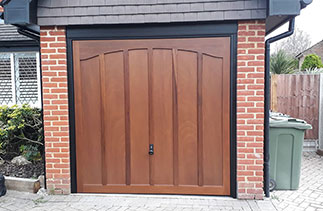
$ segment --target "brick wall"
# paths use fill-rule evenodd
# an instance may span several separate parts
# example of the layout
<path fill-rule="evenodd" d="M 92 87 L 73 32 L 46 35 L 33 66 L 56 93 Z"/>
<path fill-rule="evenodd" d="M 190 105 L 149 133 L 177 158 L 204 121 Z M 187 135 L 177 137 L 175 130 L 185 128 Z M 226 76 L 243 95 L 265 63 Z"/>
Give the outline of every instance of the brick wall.
<path fill-rule="evenodd" d="M 238 197 L 242 199 L 263 199 L 263 154 L 264 104 L 264 57 L 265 23 L 262 21 L 244 21 L 239 23 L 238 30 L 238 54 L 237 61 L 238 65 L 237 72 L 237 159 L 238 167 L 237 171 L 238 185 Z"/>
<path fill-rule="evenodd" d="M 45 142 L 46 168 L 47 188 L 50 193 L 65 194 L 70 193 L 70 174 L 69 143 L 68 101 L 67 78 L 66 51 L 66 46 L 65 29 L 61 27 L 41 27 L 40 36 L 41 34 L 41 51 L 42 73 L 43 99 L 44 122 Z"/>

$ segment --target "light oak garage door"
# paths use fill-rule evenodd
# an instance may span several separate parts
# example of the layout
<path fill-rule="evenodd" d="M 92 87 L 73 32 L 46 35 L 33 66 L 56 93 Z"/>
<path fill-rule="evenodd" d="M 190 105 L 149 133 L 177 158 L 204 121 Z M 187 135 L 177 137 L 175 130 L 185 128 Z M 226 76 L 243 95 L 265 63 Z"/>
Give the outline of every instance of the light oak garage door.
<path fill-rule="evenodd" d="M 76 146 L 77 192 L 106 193 L 154 193 L 187 194 L 230 195 L 230 48 L 230 38 L 217 38 L 121 40 L 89 41 L 73 41 L 74 67 Z"/>

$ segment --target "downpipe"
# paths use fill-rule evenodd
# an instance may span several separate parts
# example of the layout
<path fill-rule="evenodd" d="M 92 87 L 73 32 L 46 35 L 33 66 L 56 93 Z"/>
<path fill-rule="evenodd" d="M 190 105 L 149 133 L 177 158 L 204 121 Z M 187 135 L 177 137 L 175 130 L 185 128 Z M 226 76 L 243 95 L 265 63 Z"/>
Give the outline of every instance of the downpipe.
<path fill-rule="evenodd" d="M 269 152 L 269 124 L 270 102 L 270 44 L 277 41 L 282 39 L 288 37 L 294 33 L 295 23 L 295 17 L 293 17 L 289 22 L 289 27 L 288 31 L 273 37 L 266 40 L 265 45 L 265 98 L 264 107 L 265 111 L 264 120 L 264 189 L 265 195 L 266 197 L 270 197 L 269 185 L 270 181 L 269 174 L 269 159 L 270 161 Z"/>

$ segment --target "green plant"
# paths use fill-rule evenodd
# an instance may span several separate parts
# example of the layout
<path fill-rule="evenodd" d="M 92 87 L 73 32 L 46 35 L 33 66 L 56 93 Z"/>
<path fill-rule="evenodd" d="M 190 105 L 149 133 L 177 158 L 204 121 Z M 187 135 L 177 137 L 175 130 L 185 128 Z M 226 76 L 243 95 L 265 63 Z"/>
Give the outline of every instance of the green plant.
<path fill-rule="evenodd" d="M 310 54 L 306 56 L 303 63 L 301 67 L 302 70 L 317 68 L 323 68 L 323 66 L 321 58 L 317 55 L 313 54 Z"/>
<path fill-rule="evenodd" d="M 49 191 L 50 196 L 51 195 L 55 195 L 55 189 L 53 188 L 52 187 Z"/>
<path fill-rule="evenodd" d="M 273 194 L 271 194 L 271 199 L 279 201 L 281 201 L 281 200 L 277 195 Z"/>
<path fill-rule="evenodd" d="M 272 55 L 270 61 L 270 69 L 271 73 L 276 74 L 290 74 L 294 73 L 295 69 L 297 69 L 298 65 L 298 61 L 290 56 L 289 56 L 282 50 L 281 50 Z"/>
<path fill-rule="evenodd" d="M 31 201 L 33 201 L 33 202 L 36 206 L 40 204 L 42 204 L 48 202 L 48 200 L 45 200 L 43 196 L 42 195 L 41 197 Z"/>
<path fill-rule="evenodd" d="M 29 145 L 21 145 L 20 148 L 20 153 L 28 160 L 41 160 L 41 155 L 37 146 Z"/>
<path fill-rule="evenodd" d="M 3 154 L 4 154 L 4 150 L 3 149 L 4 143 L 2 142 L 0 142 L 0 155 Z"/>
<path fill-rule="evenodd" d="M 32 108 L 26 104 L 18 107 L 17 105 L 11 107 L 5 106 L 0 106 L 0 152 L 1 156 L 7 159 L 11 159 L 15 156 L 22 154 L 29 160 L 35 160 L 40 159 L 43 152 L 43 127 L 41 117 L 41 113 L 40 109 Z"/>

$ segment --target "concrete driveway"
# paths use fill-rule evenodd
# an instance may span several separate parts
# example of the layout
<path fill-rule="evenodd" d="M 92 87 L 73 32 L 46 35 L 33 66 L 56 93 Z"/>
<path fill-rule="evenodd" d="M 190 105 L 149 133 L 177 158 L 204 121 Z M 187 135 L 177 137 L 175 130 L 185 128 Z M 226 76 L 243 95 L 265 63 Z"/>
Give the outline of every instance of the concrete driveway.
<path fill-rule="evenodd" d="M 65 196 L 59 195 L 41 196 L 34 194 L 25 193 L 21 192 L 9 191 L 6 196 L 0 198 L 0 211 L 5 210 L 15 210 L 19 211 L 30 210 L 53 210 L 57 211 L 62 210 L 66 211 L 73 210 L 77 210 L 81 211 L 90 210 L 98 211 L 103 210 L 133 211 L 137 210 L 158 211 L 185 211 L 192 210 L 196 211 L 209 210 L 236 210 L 247 211 L 256 210 L 271 211 L 275 210 L 292 211 L 304 210 L 309 211 L 315 210 L 319 211 L 323 211 L 323 158 L 313 153 L 305 153 L 303 157 L 302 167 L 301 182 L 299 190 L 295 191 L 276 191 L 271 194 L 271 199 L 266 199 L 262 201 L 247 200 L 238 200 L 227 197 L 197 196 L 147 195 L 118 195 L 104 194 L 92 195 L 76 194 Z"/>
<path fill-rule="evenodd" d="M 58 211 L 62 210 L 67 211 L 71 210 L 86 211 L 90 210 L 97 211 L 105 210 L 132 211 L 187 211 L 192 210 L 196 211 L 209 210 L 239 210 L 243 211 L 260 210 L 267 210 L 269 211 L 276 210 L 270 200 L 258 201 L 248 200 L 250 201 L 232 199 L 227 197 L 215 197 L 193 196 L 181 196 L 159 195 L 80 195 L 80 194 L 64 196 L 58 195 L 51 195 L 42 197 L 38 195 L 12 191 L 9 191 L 7 195 L 0 198 L 0 211 L 5 210 L 15 210 L 19 211 L 30 210 L 35 210 Z"/>

